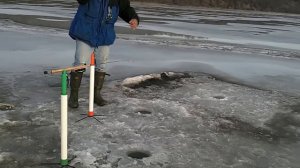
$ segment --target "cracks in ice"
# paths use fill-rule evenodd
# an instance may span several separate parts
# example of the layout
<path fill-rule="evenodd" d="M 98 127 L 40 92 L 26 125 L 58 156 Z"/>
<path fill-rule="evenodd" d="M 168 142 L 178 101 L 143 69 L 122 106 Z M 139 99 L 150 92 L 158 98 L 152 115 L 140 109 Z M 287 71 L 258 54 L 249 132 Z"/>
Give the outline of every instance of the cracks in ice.
<path fill-rule="evenodd" d="M 274 117 L 265 124 L 268 127 L 261 127 L 255 126 L 234 116 L 219 116 L 214 119 L 217 123 L 217 130 L 226 133 L 236 133 L 259 140 L 270 142 L 274 142 L 276 143 L 280 141 L 280 140 L 284 140 L 290 142 L 297 142 L 300 138 L 300 121 L 290 114 L 276 113 Z"/>
<path fill-rule="evenodd" d="M 231 133 L 235 132 L 245 136 L 254 138 L 260 140 L 262 140 L 270 142 L 278 141 L 280 137 L 276 134 L 275 134 L 270 130 L 265 128 L 259 127 L 254 126 L 244 121 L 243 121 L 236 117 L 232 116 L 220 116 L 215 119 L 217 122 L 217 127 L 218 131 L 224 132 L 227 133 Z"/>

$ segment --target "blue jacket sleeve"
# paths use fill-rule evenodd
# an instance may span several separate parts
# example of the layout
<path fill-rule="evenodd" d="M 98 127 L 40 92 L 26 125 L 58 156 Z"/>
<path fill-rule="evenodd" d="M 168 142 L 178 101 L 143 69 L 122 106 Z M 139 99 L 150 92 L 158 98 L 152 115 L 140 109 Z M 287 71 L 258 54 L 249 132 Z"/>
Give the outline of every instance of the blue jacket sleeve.
<path fill-rule="evenodd" d="M 119 3 L 120 10 L 119 15 L 122 19 L 128 23 L 132 19 L 137 19 L 139 24 L 140 20 L 138 16 L 133 7 L 131 7 L 130 2 L 129 0 L 120 0 Z"/>
<path fill-rule="evenodd" d="M 86 4 L 89 0 L 77 0 L 78 3 L 84 5 L 82 4 Z"/>

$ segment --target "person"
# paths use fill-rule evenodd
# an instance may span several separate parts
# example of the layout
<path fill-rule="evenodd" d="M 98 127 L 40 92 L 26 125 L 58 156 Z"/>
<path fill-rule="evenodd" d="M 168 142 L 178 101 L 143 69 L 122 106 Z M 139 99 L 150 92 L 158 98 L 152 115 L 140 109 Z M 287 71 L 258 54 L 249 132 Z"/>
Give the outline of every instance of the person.
<path fill-rule="evenodd" d="M 114 25 L 119 17 L 129 24 L 132 29 L 136 29 L 139 24 L 139 18 L 133 7 L 131 7 L 129 0 L 77 0 L 79 4 L 78 8 L 69 30 L 69 34 L 72 39 L 76 40 L 76 47 L 75 58 L 73 66 L 79 66 L 77 65 L 87 64 L 87 60 L 89 60 L 90 56 L 94 51 L 95 55 L 95 63 L 96 61 L 95 75 L 94 102 L 100 106 L 107 104 L 107 101 L 103 99 L 100 93 L 103 85 L 106 74 L 105 71 L 105 67 L 109 54 L 109 46 L 114 43 L 116 36 Z M 68 102 L 68 106 L 72 108 L 78 108 L 78 94 L 84 70 L 71 71 L 70 75 L 70 87 L 71 93 Z"/>

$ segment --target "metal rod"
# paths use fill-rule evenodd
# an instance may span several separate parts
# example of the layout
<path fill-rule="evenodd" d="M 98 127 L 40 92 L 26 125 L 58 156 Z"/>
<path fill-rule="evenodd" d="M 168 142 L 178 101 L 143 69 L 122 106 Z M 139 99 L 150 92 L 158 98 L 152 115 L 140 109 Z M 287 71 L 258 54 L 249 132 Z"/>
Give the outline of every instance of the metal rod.
<path fill-rule="evenodd" d="M 94 119 L 100 123 L 103 123 L 95 117 L 93 117 Z"/>
<path fill-rule="evenodd" d="M 75 123 L 77 123 L 89 117 L 87 116 L 81 119 L 76 121 Z M 85 115 L 86 115 L 86 114 L 85 113 Z"/>

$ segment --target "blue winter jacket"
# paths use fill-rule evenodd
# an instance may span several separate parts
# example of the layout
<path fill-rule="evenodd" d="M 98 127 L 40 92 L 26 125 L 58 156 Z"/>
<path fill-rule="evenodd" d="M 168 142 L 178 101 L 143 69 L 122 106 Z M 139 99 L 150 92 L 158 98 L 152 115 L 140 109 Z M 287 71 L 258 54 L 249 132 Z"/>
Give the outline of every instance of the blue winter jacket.
<path fill-rule="evenodd" d="M 74 39 L 78 39 L 85 42 L 91 46 L 96 47 L 106 45 L 110 45 L 114 43 L 116 36 L 114 26 L 119 16 L 128 23 L 131 19 L 135 18 L 139 20 L 137 15 L 132 7 L 131 8 L 129 0 L 89 0 L 86 4 L 81 3 L 79 6 L 76 14 L 73 20 L 69 31 L 69 35 Z"/>

